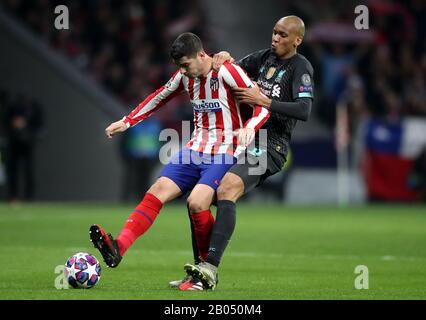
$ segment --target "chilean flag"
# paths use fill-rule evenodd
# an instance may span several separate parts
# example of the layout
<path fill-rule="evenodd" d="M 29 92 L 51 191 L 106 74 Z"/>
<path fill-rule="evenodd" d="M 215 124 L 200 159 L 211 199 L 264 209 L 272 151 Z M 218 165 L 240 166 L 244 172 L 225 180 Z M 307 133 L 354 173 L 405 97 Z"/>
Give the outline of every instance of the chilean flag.
<path fill-rule="evenodd" d="M 413 167 L 415 159 L 426 145 L 426 120 L 415 118 L 406 118 L 400 121 L 391 123 L 383 120 L 373 119 L 369 120 L 366 124 L 365 131 L 365 154 L 363 166 L 364 174 L 366 181 L 368 195 L 370 199 L 380 200 L 403 201 L 412 201 L 420 199 L 420 195 L 409 187 L 408 182 L 408 177 Z"/>

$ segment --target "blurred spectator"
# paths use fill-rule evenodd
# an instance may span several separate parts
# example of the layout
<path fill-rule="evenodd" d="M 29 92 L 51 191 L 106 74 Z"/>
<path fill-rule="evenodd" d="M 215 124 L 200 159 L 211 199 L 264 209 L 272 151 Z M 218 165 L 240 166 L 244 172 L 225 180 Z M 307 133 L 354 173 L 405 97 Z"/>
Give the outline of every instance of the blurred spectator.
<path fill-rule="evenodd" d="M 316 0 L 312 1 L 286 1 L 287 12 L 300 15 L 307 25 L 306 40 L 300 51 L 310 58 L 316 68 L 317 88 L 314 109 L 319 119 L 332 131 L 336 124 L 336 106 L 343 102 L 348 108 L 348 134 L 353 138 L 358 125 L 366 117 L 378 118 L 382 121 L 396 123 L 408 116 L 426 117 L 426 54 L 425 50 L 426 24 L 426 2 L 421 0 L 369 0 L 364 3 L 369 9 L 369 30 L 354 29 L 354 8 L 361 3 L 357 1 Z M 77 67 L 118 97 L 131 109 L 146 95 L 166 82 L 175 69 L 167 55 L 169 43 L 182 31 L 190 31 L 198 34 L 203 40 L 207 52 L 217 52 L 209 37 L 208 22 L 200 0 L 121 1 L 117 0 L 76 1 L 42 0 L 31 1 L 15 0 L 5 0 L 0 5 L 24 23 L 47 43 L 70 59 Z M 181 120 L 191 117 L 191 108 L 187 107 L 187 100 L 181 98 L 156 115 L 161 127 L 175 128 L 180 132 Z M 54 7 L 60 4 L 67 4 L 70 14 L 70 29 L 60 32 L 52 28 Z"/>
<path fill-rule="evenodd" d="M 33 200 L 35 182 L 34 179 L 34 151 L 36 143 L 42 132 L 43 124 L 43 114 L 39 105 L 28 97 L 22 95 L 5 110 L 4 122 L 6 142 L 5 152 L 8 200 L 12 202 L 23 200 Z"/>
<path fill-rule="evenodd" d="M 53 47 L 69 58 L 77 67 L 118 97 L 127 105 L 139 100 L 149 92 L 149 88 L 157 88 L 166 83 L 175 70 L 168 56 L 169 43 L 182 31 L 194 32 L 202 38 L 207 52 L 212 51 L 205 15 L 198 0 L 125 1 L 111 0 L 88 1 L 78 0 L 73 1 L 39 0 L 35 1 L 7 0 L 1 4 Z M 58 31 L 51 27 L 55 18 L 53 14 L 55 6 L 61 4 L 68 5 L 70 17 L 70 29 Z M 179 119 L 170 114 L 165 121 L 175 127 L 179 126 Z"/>
<path fill-rule="evenodd" d="M 329 125 L 333 126 L 335 122 L 335 107 L 338 100 L 345 88 L 348 74 L 350 69 L 353 64 L 354 58 L 353 53 L 346 50 L 344 45 L 338 43 L 330 46 L 330 48 L 326 50 L 322 50 L 320 54 L 321 70 L 323 70 L 321 79 L 323 103 L 319 107 L 323 116 L 322 119 Z"/>
<path fill-rule="evenodd" d="M 110 0 L 88 1 L 72 1 L 40 0 L 36 1 L 6 0 L 3 4 L 7 10 L 22 20 L 35 32 L 39 34 L 54 47 L 70 58 L 78 67 L 119 97 L 126 103 L 140 99 L 140 90 L 147 86 L 158 88 L 168 79 L 174 68 L 169 61 L 167 50 L 169 42 L 182 31 L 193 31 L 203 38 L 208 52 L 216 51 L 210 40 L 204 11 L 199 0 L 124 1 Z M 425 2 L 420 0 L 395 1 L 373 0 L 365 2 L 370 11 L 370 30 L 358 30 L 354 28 L 354 7 L 360 3 L 355 1 L 341 2 L 333 0 L 319 0 L 311 3 L 289 2 L 292 12 L 298 13 L 308 22 L 307 37 L 303 50 L 316 54 L 318 86 L 318 97 L 315 109 L 320 117 L 331 129 L 335 123 L 335 107 L 344 92 L 352 70 L 356 70 L 364 84 L 364 95 L 371 115 L 385 116 L 390 111 L 392 119 L 397 115 L 425 115 L 425 90 L 426 59 L 424 38 L 426 17 Z M 50 14 L 57 4 L 67 4 L 70 14 L 70 30 L 58 32 L 48 26 L 49 21 L 53 23 L 54 16 Z M 398 96 L 398 108 L 390 99 Z M 165 122 L 174 122 L 172 115 Z M 321 12 L 317 8 L 328 8 Z"/>
<path fill-rule="evenodd" d="M 206 30 L 207 23 L 199 0 L 186 0 L 176 1 L 170 0 L 148 1 L 131 0 L 127 1 L 109 0 L 86 1 L 82 0 L 69 1 L 47 0 L 28 1 L 16 0 L 5 0 L 1 5 L 23 22 L 34 32 L 55 49 L 70 59 L 75 66 L 120 99 L 125 105 L 129 106 L 128 110 L 123 110 L 123 114 L 127 113 L 156 88 L 164 85 L 176 69 L 168 55 L 170 42 L 179 34 L 184 31 L 194 32 L 202 38 L 207 52 L 211 52 L 209 34 Z M 181 120 L 191 120 L 193 111 L 186 98 L 175 99 L 168 108 L 159 112 L 155 117 L 130 130 L 123 137 L 121 153 L 125 166 L 125 182 L 123 186 L 123 201 L 134 201 L 146 191 L 154 165 L 158 160 L 158 152 L 159 146 L 158 135 L 163 126 L 181 131 Z M 58 31 L 52 28 L 54 17 L 54 8 L 59 4 L 68 6 L 70 17 L 70 29 Z M 16 185 L 12 182 L 12 197 L 15 193 Z M 29 185 L 33 184 L 29 176 Z M 32 193 L 30 186 L 27 193 Z"/>

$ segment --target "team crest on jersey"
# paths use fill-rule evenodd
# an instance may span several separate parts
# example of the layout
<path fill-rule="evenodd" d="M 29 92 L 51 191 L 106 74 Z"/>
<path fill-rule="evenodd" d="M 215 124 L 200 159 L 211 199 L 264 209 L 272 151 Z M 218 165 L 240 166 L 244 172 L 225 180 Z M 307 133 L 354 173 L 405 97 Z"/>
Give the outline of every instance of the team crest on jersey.
<path fill-rule="evenodd" d="M 217 91 L 219 88 L 219 79 L 216 77 L 215 77 L 210 79 L 210 89 L 213 91 Z"/>
<path fill-rule="evenodd" d="M 267 70 L 266 78 L 268 81 L 271 77 L 272 78 L 276 71 L 276 68 L 274 67 L 270 67 L 268 71 Z"/>

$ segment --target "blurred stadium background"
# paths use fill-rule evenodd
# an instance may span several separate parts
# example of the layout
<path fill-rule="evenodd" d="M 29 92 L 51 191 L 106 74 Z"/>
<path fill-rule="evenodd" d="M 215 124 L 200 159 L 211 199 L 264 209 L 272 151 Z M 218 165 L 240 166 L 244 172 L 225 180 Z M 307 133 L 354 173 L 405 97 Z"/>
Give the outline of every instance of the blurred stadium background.
<path fill-rule="evenodd" d="M 370 201 L 389 201 L 408 202 L 425 200 L 426 89 L 425 82 L 426 55 L 425 50 L 425 7 L 423 1 L 368 1 L 370 30 L 355 30 L 354 25 L 356 1 L 343 2 L 327 0 L 303 2 L 291 1 L 211 1 L 194 0 L 172 1 L 66 1 L 40 0 L 34 1 L 6 0 L 1 2 L 0 29 L 1 57 L 0 61 L 1 125 L 1 198 L 7 199 L 8 144 L 13 138 L 13 113 L 6 110 L 32 104 L 35 111 L 26 130 L 33 147 L 33 180 L 28 188 L 23 187 L 24 177 L 18 177 L 19 185 L 10 197 L 16 199 L 27 197 L 37 201 L 136 201 L 154 178 L 158 167 L 159 131 L 164 128 L 181 128 L 181 121 L 191 119 L 191 111 L 184 97 L 171 103 L 148 122 L 115 141 L 106 140 L 102 132 L 108 124 L 128 113 L 150 92 L 165 83 L 175 68 L 168 57 L 169 44 L 182 31 L 193 31 L 201 36 L 208 52 L 229 51 L 236 59 L 270 45 L 271 29 L 276 20 L 286 14 L 296 14 L 303 18 L 307 27 L 307 36 L 300 50 L 312 63 L 315 69 L 316 97 L 312 116 L 307 123 L 298 122 L 292 141 L 292 155 L 287 172 L 276 176 L 250 198 L 257 200 L 283 201 L 294 204 L 358 204 Z M 54 27 L 55 7 L 62 4 L 69 6 L 69 30 L 58 30 Z M 299 192 L 310 188 L 313 193 Z"/>
<path fill-rule="evenodd" d="M 81 294 L 53 293 L 52 266 L 63 263 L 70 253 L 88 249 L 87 230 L 90 223 L 102 222 L 115 233 L 158 173 L 159 132 L 165 128 L 181 129 L 181 121 L 192 119 L 192 111 L 185 97 L 172 101 L 154 116 L 117 139 L 107 140 L 104 134 L 105 127 L 129 112 L 149 93 L 166 82 L 175 67 L 168 58 L 169 45 L 180 32 L 193 31 L 201 37 L 209 54 L 227 49 L 236 59 L 270 45 L 272 26 L 280 17 L 294 13 L 304 19 L 307 29 L 306 38 L 299 51 L 311 61 L 315 71 L 315 100 L 309 122 L 297 124 L 291 144 L 291 156 L 285 169 L 245 199 L 250 204 L 241 205 L 236 232 L 240 240 L 230 246 L 221 288 L 230 291 L 230 295 L 211 295 L 206 298 L 424 298 L 424 269 L 426 178 L 426 9 L 424 1 L 364 1 L 182 0 L 136 1 L 100 0 L 76 1 L 37 0 L 1 0 L 0 5 L 0 196 L 2 260 L 12 261 L 12 267 L 0 276 L 1 289 L 7 298 L 82 298 Z M 187 232 L 176 240 L 175 229 L 188 227 L 182 203 L 166 209 L 170 217 L 153 227 L 156 231 L 137 243 L 146 249 L 129 254 L 127 274 L 107 273 L 103 284 L 107 290 L 83 294 L 85 298 L 111 298 L 115 289 L 114 279 L 130 289 L 123 298 L 176 298 L 176 294 L 161 290 L 168 281 L 181 276 L 180 267 L 191 256 Z M 353 267 L 367 262 L 375 271 L 375 290 L 365 295 L 353 292 Z M 70 11 L 69 30 L 57 30 L 54 26 L 56 5 L 66 5 Z M 369 7 L 369 30 L 356 30 L 354 9 L 359 3 Z M 15 142 L 32 165 L 16 170 L 17 156 L 9 146 Z M 142 261 L 149 282 L 133 283 L 139 274 Z M 25 271 L 25 261 L 39 260 L 41 255 L 46 258 L 32 266 L 32 275 Z M 255 280 L 247 284 L 242 271 L 248 266 Z M 403 204 L 399 206 L 375 206 L 376 202 Z M 270 291 L 278 285 L 291 292 Z M 8 205 L 30 201 L 17 209 Z M 250 296 L 242 289 L 252 285 Z M 253 243 L 253 234 L 262 235 Z M 265 270 L 274 278 L 265 277 Z"/>

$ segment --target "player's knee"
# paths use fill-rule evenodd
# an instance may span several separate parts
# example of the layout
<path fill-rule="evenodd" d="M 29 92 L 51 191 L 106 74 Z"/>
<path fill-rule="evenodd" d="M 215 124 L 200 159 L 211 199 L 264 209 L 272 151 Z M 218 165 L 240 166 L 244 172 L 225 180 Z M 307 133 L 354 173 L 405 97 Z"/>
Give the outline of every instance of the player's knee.
<path fill-rule="evenodd" d="M 173 198 L 174 198 L 176 191 L 176 187 L 175 187 L 167 180 L 160 177 L 149 189 L 147 192 L 152 194 L 156 197 L 163 203 L 167 202 Z"/>
<path fill-rule="evenodd" d="M 208 209 L 209 208 L 209 204 L 205 203 L 206 202 L 201 199 L 197 198 L 193 196 L 189 196 L 187 200 L 187 203 L 189 211 L 191 214 L 200 212 Z"/>
<path fill-rule="evenodd" d="M 221 182 L 217 190 L 217 196 L 218 200 L 226 200 L 237 201 L 242 194 L 243 194 L 244 188 L 243 182 L 235 178 L 225 177 Z"/>
<path fill-rule="evenodd" d="M 165 189 L 166 186 L 165 185 L 164 181 L 163 181 L 159 179 L 148 189 L 150 190 L 146 191 L 158 197 Z"/>

